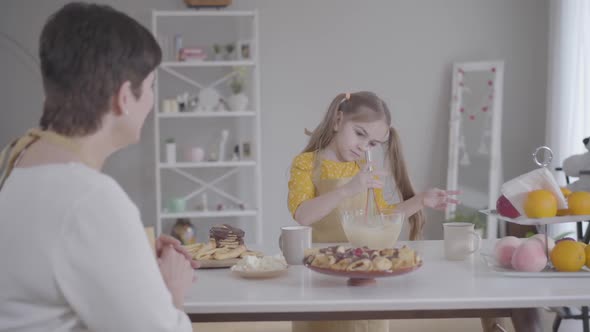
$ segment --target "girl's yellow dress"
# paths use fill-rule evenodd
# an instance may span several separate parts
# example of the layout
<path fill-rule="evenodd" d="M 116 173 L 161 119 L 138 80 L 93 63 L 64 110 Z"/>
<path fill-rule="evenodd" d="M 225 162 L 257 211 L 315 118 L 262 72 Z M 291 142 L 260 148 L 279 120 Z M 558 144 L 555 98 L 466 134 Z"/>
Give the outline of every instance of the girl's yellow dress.
<path fill-rule="evenodd" d="M 361 170 L 357 162 L 340 162 L 328 160 L 320 160 L 314 152 L 306 152 L 295 157 L 291 167 L 291 175 L 289 183 L 288 207 L 293 217 L 296 210 L 302 202 L 331 191 L 345 184 Z M 348 242 L 340 222 L 339 209 L 363 208 L 366 201 L 366 191 L 343 202 L 327 216 L 312 225 L 312 242 L 325 243 Z M 356 321 L 303 321 L 293 322 L 293 332 L 321 331 L 326 332 L 384 332 L 389 331 L 388 320 L 358 320 Z M 374 189 L 379 209 L 393 208 L 384 200 L 382 190 Z"/>

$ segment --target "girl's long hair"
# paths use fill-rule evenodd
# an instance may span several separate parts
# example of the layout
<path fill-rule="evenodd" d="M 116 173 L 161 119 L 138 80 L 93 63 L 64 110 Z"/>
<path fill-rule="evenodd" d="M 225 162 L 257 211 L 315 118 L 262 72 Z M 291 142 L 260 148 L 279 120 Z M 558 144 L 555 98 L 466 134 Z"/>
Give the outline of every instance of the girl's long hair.
<path fill-rule="evenodd" d="M 342 121 L 348 121 L 352 120 L 356 121 L 371 122 L 382 119 L 387 123 L 390 129 L 386 152 L 389 159 L 389 163 L 399 196 L 405 201 L 415 196 L 415 192 L 411 183 L 402 151 L 399 137 L 396 130 L 391 125 L 391 114 L 385 102 L 380 99 L 376 94 L 364 91 L 353 93 L 349 95 L 342 93 L 336 96 L 331 103 L 323 119 L 313 132 L 310 133 L 311 137 L 303 152 L 317 152 L 325 148 L 330 144 L 336 133 L 335 129 L 337 124 L 339 111 L 343 117 Z M 420 211 L 409 217 L 410 229 L 409 238 L 412 240 L 420 239 L 425 219 L 423 213 Z"/>

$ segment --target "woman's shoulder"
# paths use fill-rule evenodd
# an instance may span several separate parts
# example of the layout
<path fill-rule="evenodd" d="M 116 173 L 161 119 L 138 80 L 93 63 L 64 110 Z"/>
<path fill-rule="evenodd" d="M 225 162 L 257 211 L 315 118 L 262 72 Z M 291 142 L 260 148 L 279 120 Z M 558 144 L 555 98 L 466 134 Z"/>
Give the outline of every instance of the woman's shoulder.
<path fill-rule="evenodd" d="M 91 193 L 96 192 L 100 192 L 108 196 L 127 197 L 124 191 L 118 183 L 113 178 L 108 175 L 81 164 L 75 163 L 69 163 L 65 164 L 51 164 L 38 166 L 27 168 L 14 168 L 14 174 L 7 179 L 14 182 L 19 187 L 25 187 L 29 184 L 41 191 L 56 191 L 60 192 L 60 197 L 66 200 L 78 200 Z"/>
<path fill-rule="evenodd" d="M 85 166 L 79 165 L 76 170 L 78 176 L 81 182 L 85 183 L 87 187 L 85 191 L 90 196 L 95 196 L 94 198 L 102 197 L 102 204 L 107 205 L 112 204 L 114 201 L 118 205 L 124 204 L 125 205 L 134 205 L 128 195 L 118 182 L 115 179 L 108 175 Z"/>
<path fill-rule="evenodd" d="M 116 192 L 121 192 L 123 190 L 116 180 L 106 174 L 81 164 L 75 163 L 71 163 L 69 164 L 57 165 L 53 171 L 57 173 L 62 172 L 67 172 L 70 178 L 67 180 L 74 180 L 72 182 L 77 183 L 76 187 L 83 187 L 85 192 L 89 192 L 93 190 L 98 190 Z"/>
<path fill-rule="evenodd" d="M 307 170 L 311 171 L 313 167 L 313 161 L 315 156 L 315 152 L 304 152 L 294 157 L 292 164 L 292 167 L 297 168 L 303 170 Z"/>
<path fill-rule="evenodd" d="M 139 211 L 137 207 L 126 192 L 116 180 L 108 175 L 84 166 L 81 166 L 75 171 L 80 182 L 85 184 L 87 188 L 83 189 L 79 187 L 75 189 L 81 193 L 72 203 L 73 210 L 71 216 L 75 219 L 84 219 L 83 222 L 87 222 L 85 220 L 89 214 L 93 214 L 99 215 L 100 219 L 108 219 L 116 224 L 120 222 L 117 218 L 125 215 L 125 219 L 136 219 L 139 215 Z M 102 222 L 106 225 L 110 225 L 110 222 Z"/>

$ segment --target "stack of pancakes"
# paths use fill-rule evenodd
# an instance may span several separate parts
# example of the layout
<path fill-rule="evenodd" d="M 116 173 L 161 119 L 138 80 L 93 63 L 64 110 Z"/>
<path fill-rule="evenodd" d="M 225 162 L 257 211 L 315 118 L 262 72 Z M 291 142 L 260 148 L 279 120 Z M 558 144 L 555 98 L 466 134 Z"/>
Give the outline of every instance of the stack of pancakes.
<path fill-rule="evenodd" d="M 224 224 L 219 226 L 215 226 L 210 229 L 209 241 L 205 243 L 197 243 L 192 245 L 184 246 L 194 259 L 201 261 L 214 260 L 222 260 L 240 258 L 247 256 L 257 256 L 262 258 L 263 254 L 259 252 L 248 250 L 244 243 L 244 238 L 245 232 L 239 228 L 233 227 L 230 225 Z"/>
<path fill-rule="evenodd" d="M 215 226 L 210 229 L 210 241 L 215 242 L 215 248 L 223 248 L 234 249 L 244 245 L 244 240 L 243 240 L 245 232 L 239 228 L 233 227 L 230 225 L 224 224 L 220 226 Z"/>

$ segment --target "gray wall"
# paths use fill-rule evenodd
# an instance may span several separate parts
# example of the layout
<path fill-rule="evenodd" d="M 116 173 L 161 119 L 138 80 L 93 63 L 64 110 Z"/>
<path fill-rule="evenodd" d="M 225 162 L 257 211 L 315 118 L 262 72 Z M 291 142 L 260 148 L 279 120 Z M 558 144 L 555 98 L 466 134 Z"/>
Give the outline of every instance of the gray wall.
<path fill-rule="evenodd" d="M 262 106 L 264 236 L 273 244 L 280 226 L 292 223 L 286 208 L 286 186 L 290 161 L 302 148 L 306 140 L 302 129 L 315 127 L 334 94 L 345 91 L 373 90 L 383 97 L 393 111 L 393 120 L 400 133 L 415 186 L 420 190 L 433 186 L 445 186 L 447 161 L 451 66 L 454 61 L 504 60 L 506 69 L 504 87 L 503 145 L 505 177 L 510 178 L 532 168 L 529 152 L 544 141 L 548 22 L 548 0 L 463 0 L 365 1 L 347 0 L 305 1 L 235 0 L 232 9 L 258 9 L 260 15 Z M 43 97 L 38 72 L 31 61 L 4 39 L 0 39 L 0 99 L 3 105 L 0 115 L 0 141 L 2 145 L 37 122 Z M 146 224 L 153 224 L 155 211 L 152 120 L 148 118 L 142 142 L 117 154 L 108 162 L 105 171 L 117 179 L 141 209 Z M 0 31 L 16 39 L 35 55 L 38 35 L 46 17 L 68 1 L 2 0 L 0 16 Z M 149 26 L 151 9 L 183 9 L 181 0 L 112 1 L 102 1 L 130 14 Z M 425 237 L 440 238 L 442 214 L 430 213 Z"/>

